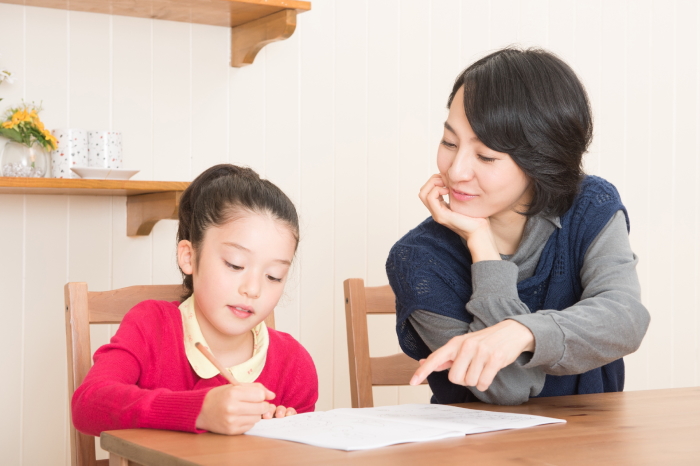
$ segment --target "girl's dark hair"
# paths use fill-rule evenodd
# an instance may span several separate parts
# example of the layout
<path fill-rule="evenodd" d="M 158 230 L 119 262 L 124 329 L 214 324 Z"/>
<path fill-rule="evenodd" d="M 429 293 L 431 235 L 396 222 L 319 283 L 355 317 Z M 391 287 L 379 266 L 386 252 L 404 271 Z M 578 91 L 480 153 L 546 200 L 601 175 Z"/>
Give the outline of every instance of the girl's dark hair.
<path fill-rule="evenodd" d="M 464 105 L 466 116 L 476 136 L 490 149 L 508 154 L 532 182 L 534 195 L 524 215 L 546 214 L 561 215 L 571 207 L 583 177 L 582 158 L 592 138 L 592 119 L 589 101 L 585 89 L 571 68 L 551 52 L 540 49 L 520 49 L 509 47 L 490 54 L 471 65 L 458 76 L 448 101 L 448 109 L 460 87 L 464 86 Z"/>
<path fill-rule="evenodd" d="M 207 228 L 214 226 L 221 226 L 242 212 L 266 214 L 288 225 L 298 245 L 299 237 L 299 224 L 296 210 L 290 199 L 274 184 L 261 178 L 253 169 L 227 164 L 219 164 L 208 169 L 201 174 L 186 188 L 181 197 L 179 207 L 179 225 L 177 235 L 177 242 L 184 240 L 190 241 L 195 251 L 199 250 Z M 182 271 L 184 292 L 183 301 L 193 294 L 193 278 Z M 194 260 L 198 263 L 198 254 Z"/>

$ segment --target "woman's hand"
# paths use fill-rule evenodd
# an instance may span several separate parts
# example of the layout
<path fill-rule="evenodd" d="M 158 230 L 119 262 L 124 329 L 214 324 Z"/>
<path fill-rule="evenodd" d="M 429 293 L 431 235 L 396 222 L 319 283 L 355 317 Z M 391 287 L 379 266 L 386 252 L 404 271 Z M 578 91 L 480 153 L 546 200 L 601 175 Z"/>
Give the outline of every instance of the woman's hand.
<path fill-rule="evenodd" d="M 426 359 L 420 361 L 421 365 L 410 381 L 410 385 L 419 385 L 431 372 L 449 369 L 448 378 L 452 383 L 465 386 L 472 386 L 483 392 L 488 389 L 499 370 L 514 362 L 521 353 L 527 351 L 534 351 L 535 345 L 534 336 L 528 328 L 514 320 L 505 320 L 485 329 L 452 338 L 448 343 L 434 352 Z"/>
<path fill-rule="evenodd" d="M 231 385 L 223 385 L 212 389 L 206 395 L 199 415 L 196 421 L 196 428 L 222 434 L 231 435 L 241 434 L 247 431 L 265 415 L 277 414 L 276 408 L 266 400 L 273 400 L 276 395 L 259 383 Z"/>
<path fill-rule="evenodd" d="M 489 220 L 485 218 L 475 218 L 454 212 L 444 200 L 443 196 L 450 193 L 440 174 L 432 175 L 419 192 L 420 199 L 430 212 L 434 220 L 450 229 L 459 235 L 466 241 L 474 263 L 484 260 L 497 260 L 501 259 L 491 232 Z"/>

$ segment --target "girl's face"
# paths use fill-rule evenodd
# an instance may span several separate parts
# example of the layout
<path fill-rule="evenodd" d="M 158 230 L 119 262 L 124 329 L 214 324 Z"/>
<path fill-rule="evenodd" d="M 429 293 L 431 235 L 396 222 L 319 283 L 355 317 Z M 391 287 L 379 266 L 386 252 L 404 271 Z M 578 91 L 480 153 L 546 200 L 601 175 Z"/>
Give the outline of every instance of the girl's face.
<path fill-rule="evenodd" d="M 438 169 L 449 192 L 450 209 L 458 213 L 476 218 L 500 217 L 504 215 L 512 215 L 517 210 L 523 211 L 531 196 L 529 179 L 508 154 L 491 150 L 480 141 L 474 133 L 465 114 L 463 99 L 464 91 L 462 86 L 453 99 L 445 126 L 443 138 L 438 149 Z"/>
<path fill-rule="evenodd" d="M 180 265 L 184 272 L 193 275 L 195 311 L 204 336 L 208 339 L 241 335 L 249 331 L 268 316 L 274 309 L 282 295 L 296 247 L 296 240 L 286 224 L 267 215 L 245 212 L 220 227 L 210 227 L 206 231 L 199 251 L 191 255 L 190 271 Z M 200 259 L 196 263 L 195 254 Z"/>

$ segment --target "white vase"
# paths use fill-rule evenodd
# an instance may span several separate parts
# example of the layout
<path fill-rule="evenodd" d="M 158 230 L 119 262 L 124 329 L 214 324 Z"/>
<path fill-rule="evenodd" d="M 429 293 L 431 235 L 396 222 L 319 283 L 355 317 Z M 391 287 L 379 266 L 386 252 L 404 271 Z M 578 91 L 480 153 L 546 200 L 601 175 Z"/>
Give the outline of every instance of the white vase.
<path fill-rule="evenodd" d="M 0 169 L 4 177 L 43 177 L 47 174 L 50 164 L 49 154 L 45 150 L 42 145 L 35 141 L 30 148 L 26 145 L 13 141 L 8 141 L 5 145 L 0 162 Z"/>

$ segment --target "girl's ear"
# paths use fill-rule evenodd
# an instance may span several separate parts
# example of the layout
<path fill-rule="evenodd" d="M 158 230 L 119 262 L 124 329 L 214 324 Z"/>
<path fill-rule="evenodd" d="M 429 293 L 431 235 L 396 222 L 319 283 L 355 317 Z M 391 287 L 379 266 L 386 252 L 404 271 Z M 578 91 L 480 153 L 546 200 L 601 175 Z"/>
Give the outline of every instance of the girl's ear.
<path fill-rule="evenodd" d="M 177 250 L 177 255 L 178 263 L 179 267 L 184 274 L 189 275 L 193 275 L 194 254 L 194 250 L 190 241 L 186 240 L 182 240 L 178 243 Z"/>

